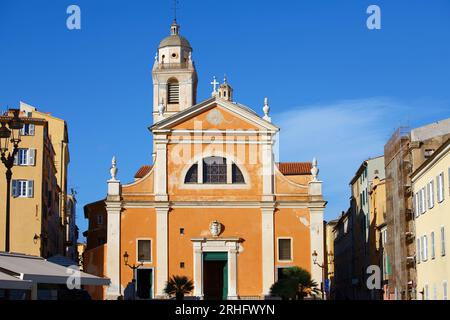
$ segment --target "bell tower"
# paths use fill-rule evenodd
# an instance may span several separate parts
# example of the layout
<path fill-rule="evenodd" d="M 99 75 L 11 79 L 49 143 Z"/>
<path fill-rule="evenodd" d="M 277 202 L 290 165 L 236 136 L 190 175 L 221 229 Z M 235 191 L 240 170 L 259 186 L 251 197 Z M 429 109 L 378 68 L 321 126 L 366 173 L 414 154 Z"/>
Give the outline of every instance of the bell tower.
<path fill-rule="evenodd" d="M 158 122 L 176 113 L 192 106 L 196 104 L 197 84 L 198 80 L 195 65 L 192 56 L 192 48 L 188 40 L 180 35 L 180 27 L 175 19 L 172 24 L 170 30 L 170 35 L 161 41 L 156 55 L 152 73 L 154 91 L 153 112 L 153 123 Z"/>

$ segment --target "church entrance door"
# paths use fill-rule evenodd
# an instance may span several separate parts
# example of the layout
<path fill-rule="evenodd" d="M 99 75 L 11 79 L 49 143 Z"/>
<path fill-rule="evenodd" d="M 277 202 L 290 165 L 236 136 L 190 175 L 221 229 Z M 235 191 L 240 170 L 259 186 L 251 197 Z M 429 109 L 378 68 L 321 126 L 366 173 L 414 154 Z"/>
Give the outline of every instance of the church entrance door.
<path fill-rule="evenodd" d="M 228 295 L 228 256 L 227 252 L 209 252 L 203 254 L 203 275 L 204 297 L 205 300 L 226 300 Z"/>

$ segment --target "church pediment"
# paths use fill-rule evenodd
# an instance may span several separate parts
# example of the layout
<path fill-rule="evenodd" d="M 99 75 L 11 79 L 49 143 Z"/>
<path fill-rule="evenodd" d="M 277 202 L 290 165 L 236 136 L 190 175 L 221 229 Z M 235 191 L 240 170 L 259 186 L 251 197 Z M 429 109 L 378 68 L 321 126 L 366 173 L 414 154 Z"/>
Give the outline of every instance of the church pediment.
<path fill-rule="evenodd" d="M 239 104 L 218 98 L 211 98 L 197 105 L 193 106 L 159 122 L 148 129 L 153 132 L 161 130 L 239 130 L 262 130 L 275 132 L 279 130 L 275 125 L 259 117 L 254 111 L 249 108 Z"/>

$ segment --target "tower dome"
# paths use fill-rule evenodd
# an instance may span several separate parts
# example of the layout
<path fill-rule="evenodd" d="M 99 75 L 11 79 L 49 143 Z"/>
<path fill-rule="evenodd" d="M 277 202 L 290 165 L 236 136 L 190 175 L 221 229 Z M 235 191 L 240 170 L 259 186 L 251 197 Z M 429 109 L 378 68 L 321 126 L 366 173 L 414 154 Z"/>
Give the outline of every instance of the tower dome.
<path fill-rule="evenodd" d="M 175 19 L 171 26 L 171 35 L 165 38 L 160 42 L 159 49 L 161 49 L 167 47 L 184 47 L 192 50 L 192 48 L 188 40 L 185 38 L 179 35 L 180 26 L 178 25 L 176 20 Z"/>

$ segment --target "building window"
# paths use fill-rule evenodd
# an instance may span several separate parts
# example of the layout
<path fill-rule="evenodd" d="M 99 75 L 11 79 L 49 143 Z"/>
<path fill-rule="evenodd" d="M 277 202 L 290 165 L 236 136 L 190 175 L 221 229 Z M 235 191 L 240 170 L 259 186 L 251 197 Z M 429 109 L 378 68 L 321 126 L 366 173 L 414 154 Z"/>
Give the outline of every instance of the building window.
<path fill-rule="evenodd" d="M 430 209 L 434 207 L 434 181 L 430 181 L 428 185 L 428 208 Z"/>
<path fill-rule="evenodd" d="M 242 172 L 238 166 L 225 158 L 221 157 L 208 157 L 193 165 L 188 170 L 184 179 L 184 184 L 198 184 L 196 183 L 205 184 L 245 184 L 245 179 Z"/>
<path fill-rule="evenodd" d="M 445 245 L 445 229 L 442 225 L 441 230 L 441 255 L 444 256 L 445 256 L 446 252 Z"/>
<path fill-rule="evenodd" d="M 97 215 L 97 223 L 98 225 L 102 225 L 103 223 L 103 215 Z"/>
<path fill-rule="evenodd" d="M 184 235 L 185 233 L 185 229 L 184 228 L 180 228 L 180 235 Z"/>
<path fill-rule="evenodd" d="M 35 125 L 33 124 L 24 124 L 20 132 L 22 136 L 34 136 L 35 134 Z"/>
<path fill-rule="evenodd" d="M 427 211 L 426 204 L 426 188 L 422 188 L 421 191 L 421 205 L 422 209 L 421 213 L 423 214 Z"/>
<path fill-rule="evenodd" d="M 422 244 L 421 242 L 422 250 L 422 260 L 423 262 L 427 261 L 428 257 L 428 249 L 427 236 L 423 236 L 422 239 Z"/>
<path fill-rule="evenodd" d="M 278 260 L 281 261 L 291 261 L 292 259 L 292 239 L 286 238 L 279 238 L 278 241 Z"/>
<path fill-rule="evenodd" d="M 437 182 L 437 200 L 439 203 L 443 201 L 444 199 L 444 174 L 442 173 L 436 178 Z"/>
<path fill-rule="evenodd" d="M 151 240 L 138 240 L 138 261 L 141 262 L 151 262 Z"/>
<path fill-rule="evenodd" d="M 12 193 L 13 197 L 18 197 L 33 198 L 34 196 L 34 181 L 32 180 L 13 180 L 12 183 Z"/>
<path fill-rule="evenodd" d="M 203 160 L 203 183 L 212 184 L 227 184 L 227 164 L 225 158 L 217 157 L 211 157 Z"/>
<path fill-rule="evenodd" d="M 434 232 L 431 232 L 431 259 L 435 259 L 435 237 Z"/>
<path fill-rule="evenodd" d="M 185 263 L 184 262 L 180 262 L 180 268 L 183 269 L 185 268 Z"/>
<path fill-rule="evenodd" d="M 415 195 L 415 202 L 414 200 L 416 214 L 416 218 L 418 218 L 420 215 L 420 192 L 417 192 Z"/>
<path fill-rule="evenodd" d="M 198 183 L 198 164 L 194 164 L 189 170 L 186 175 L 185 179 L 185 183 L 187 184 Z"/>
<path fill-rule="evenodd" d="M 424 153 L 424 155 L 425 159 L 426 159 L 430 158 L 433 154 L 435 150 L 433 149 L 426 149 Z"/>
<path fill-rule="evenodd" d="M 34 166 L 35 164 L 36 150 L 34 149 L 27 149 L 21 148 L 16 155 L 14 161 L 14 165 L 21 166 Z"/>
<path fill-rule="evenodd" d="M 168 83 L 168 104 L 178 104 L 179 102 L 179 82 L 175 79 L 171 79 Z"/>
<path fill-rule="evenodd" d="M 425 285 L 424 291 L 425 299 L 425 300 L 429 300 L 429 289 L 428 285 Z"/>

